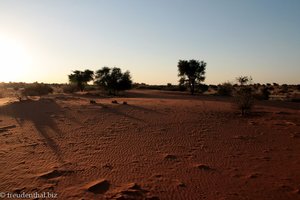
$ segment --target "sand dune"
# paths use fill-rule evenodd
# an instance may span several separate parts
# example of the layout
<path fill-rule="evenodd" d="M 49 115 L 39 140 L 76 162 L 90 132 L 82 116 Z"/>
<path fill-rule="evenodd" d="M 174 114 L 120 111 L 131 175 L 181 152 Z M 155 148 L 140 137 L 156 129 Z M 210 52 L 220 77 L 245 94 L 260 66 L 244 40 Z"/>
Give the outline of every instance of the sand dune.
<path fill-rule="evenodd" d="M 299 104 L 271 103 L 258 103 L 252 116 L 241 118 L 233 109 L 229 99 L 216 97 L 190 96 L 184 94 L 153 91 L 133 91 L 123 98 L 92 98 L 96 102 L 91 103 L 89 96 L 56 95 L 20 102 L 4 102 L 0 107 L 0 191 L 13 193 L 56 192 L 59 199 L 211 199 L 281 199 L 300 199 L 300 111 Z"/>

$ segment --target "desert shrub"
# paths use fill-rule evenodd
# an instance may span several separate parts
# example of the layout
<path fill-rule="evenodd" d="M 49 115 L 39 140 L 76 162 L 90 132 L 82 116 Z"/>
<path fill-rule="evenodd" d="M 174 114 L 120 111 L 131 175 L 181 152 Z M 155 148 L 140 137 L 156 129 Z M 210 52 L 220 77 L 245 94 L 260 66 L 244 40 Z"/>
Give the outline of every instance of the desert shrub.
<path fill-rule="evenodd" d="M 233 92 L 233 87 L 231 83 L 227 82 L 225 83 L 224 83 L 218 86 L 218 89 L 217 94 L 223 96 L 231 96 Z"/>
<path fill-rule="evenodd" d="M 204 93 L 204 92 L 208 91 L 209 87 L 208 85 L 204 84 L 199 84 L 199 91 L 200 93 Z"/>
<path fill-rule="evenodd" d="M 216 85 L 209 85 L 209 87 L 213 90 L 217 91 L 218 90 L 218 86 Z"/>
<path fill-rule="evenodd" d="M 261 97 L 261 99 L 266 100 L 268 100 L 270 95 L 270 91 L 269 91 L 268 87 L 263 87 L 263 89 L 262 87 L 260 91 Z"/>
<path fill-rule="evenodd" d="M 237 80 L 240 84 L 238 89 L 235 91 L 234 98 L 235 105 L 236 105 L 238 110 L 242 113 L 240 114 L 243 115 L 249 114 L 253 106 L 254 102 L 254 91 L 250 84 L 252 80 L 252 77 L 242 76 L 243 80 L 241 82 L 240 78 L 237 78 Z"/>
<path fill-rule="evenodd" d="M 65 84 L 62 88 L 64 93 L 73 93 L 79 91 L 79 89 L 77 85 L 75 84 L 67 84 L 66 86 Z"/>
<path fill-rule="evenodd" d="M 244 115 L 249 114 L 253 106 L 254 100 L 253 90 L 251 87 L 247 86 L 241 86 L 235 93 L 235 101 L 234 101 L 237 108 L 241 113 L 241 115 Z"/>
<path fill-rule="evenodd" d="M 85 91 L 94 91 L 98 89 L 97 86 L 93 85 L 86 85 L 85 87 Z"/>
<path fill-rule="evenodd" d="M 39 96 L 46 95 L 53 92 L 53 88 L 46 84 L 40 83 L 35 82 L 37 83 L 30 84 L 26 86 L 25 87 L 23 91 L 22 89 L 22 95 L 27 96 Z"/>
<path fill-rule="evenodd" d="M 275 90 L 274 86 L 267 86 L 268 90 L 270 91 L 274 91 Z"/>
<path fill-rule="evenodd" d="M 281 88 L 280 91 L 282 93 L 287 93 L 289 89 L 287 84 L 283 84 L 280 88 Z"/>
<path fill-rule="evenodd" d="M 184 85 L 180 84 L 179 86 L 178 84 L 178 90 L 181 91 L 186 91 L 187 89 L 188 88 Z"/>

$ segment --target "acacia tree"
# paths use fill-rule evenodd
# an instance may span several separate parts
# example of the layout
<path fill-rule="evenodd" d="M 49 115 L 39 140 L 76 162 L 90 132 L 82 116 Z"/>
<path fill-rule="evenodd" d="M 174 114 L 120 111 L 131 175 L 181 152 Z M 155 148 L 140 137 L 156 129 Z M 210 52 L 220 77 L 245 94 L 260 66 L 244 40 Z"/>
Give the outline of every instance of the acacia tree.
<path fill-rule="evenodd" d="M 81 91 L 83 91 L 88 82 L 92 81 L 94 78 L 94 72 L 90 70 L 81 71 L 77 70 L 76 70 L 71 74 L 69 76 L 69 81 L 72 83 L 76 84 L 78 89 Z"/>
<path fill-rule="evenodd" d="M 132 82 L 129 70 L 124 73 L 122 73 L 121 69 L 116 67 L 112 68 L 107 67 L 103 67 L 103 68 L 97 71 L 96 72 L 95 78 L 95 82 L 98 86 L 102 87 L 106 90 L 111 94 L 116 95 L 118 91 L 130 89 L 132 86 Z"/>
<path fill-rule="evenodd" d="M 200 83 L 205 80 L 205 74 L 206 64 L 204 61 L 192 60 L 186 61 L 188 60 L 179 60 L 178 65 L 177 64 L 179 73 L 178 76 L 181 77 L 179 81 L 181 85 L 183 84 L 187 84 L 190 89 L 191 94 L 193 95 L 195 90 L 195 85 Z"/>
<path fill-rule="evenodd" d="M 240 76 L 236 78 L 237 82 L 242 86 L 248 83 L 251 83 L 252 79 L 251 75 L 250 77 L 246 76 Z"/>

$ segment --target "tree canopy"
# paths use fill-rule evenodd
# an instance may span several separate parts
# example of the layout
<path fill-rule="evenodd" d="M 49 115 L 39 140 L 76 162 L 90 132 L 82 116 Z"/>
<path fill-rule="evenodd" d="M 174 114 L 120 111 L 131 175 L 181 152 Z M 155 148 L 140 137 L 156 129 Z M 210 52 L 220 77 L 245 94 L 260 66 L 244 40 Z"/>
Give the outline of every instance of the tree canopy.
<path fill-rule="evenodd" d="M 76 84 L 79 90 L 83 91 L 88 82 L 92 81 L 94 78 L 94 72 L 90 70 L 81 71 L 77 70 L 76 70 L 71 74 L 69 76 L 69 81 L 72 83 Z"/>
<path fill-rule="evenodd" d="M 118 91 L 130 89 L 132 86 L 132 82 L 129 70 L 123 73 L 122 73 L 121 69 L 116 67 L 112 68 L 107 67 L 103 67 L 103 68 L 97 71 L 96 72 L 95 79 L 95 83 L 100 86 L 104 88 L 106 90 L 111 94 L 116 95 Z"/>
<path fill-rule="evenodd" d="M 195 90 L 195 85 L 199 85 L 201 82 L 205 80 L 205 74 L 206 64 L 204 61 L 200 61 L 192 59 L 193 60 L 186 61 L 188 60 L 179 60 L 178 65 L 178 72 L 179 72 L 178 76 L 181 77 L 179 81 L 181 85 L 186 84 L 187 84 L 190 89 L 191 94 L 193 95 Z"/>

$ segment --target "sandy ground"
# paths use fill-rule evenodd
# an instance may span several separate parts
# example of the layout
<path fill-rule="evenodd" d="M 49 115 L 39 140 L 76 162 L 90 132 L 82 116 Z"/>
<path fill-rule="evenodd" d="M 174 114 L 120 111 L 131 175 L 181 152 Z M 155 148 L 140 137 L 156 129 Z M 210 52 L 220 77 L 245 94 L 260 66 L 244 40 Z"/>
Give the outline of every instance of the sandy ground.
<path fill-rule="evenodd" d="M 193 97 L 183 94 L 152 91 L 132 91 L 127 98 L 93 98 L 98 104 L 91 104 L 88 97 L 61 95 L 45 97 L 38 100 L 30 100 L 21 102 L 1 103 L 0 111 L 0 192 L 11 193 L 37 193 L 50 192 L 57 195 L 57 199 L 181 199 L 241 200 L 243 199 L 290 200 L 300 199 L 300 106 L 296 103 L 290 104 L 282 102 L 277 103 L 265 102 L 257 104 L 253 116 L 243 118 L 235 113 L 228 98 L 203 97 L 199 96 Z M 112 104 L 111 100 L 117 100 L 120 104 Z M 122 105 L 125 100 L 129 105 Z"/>

